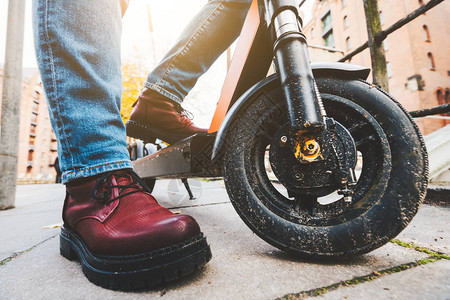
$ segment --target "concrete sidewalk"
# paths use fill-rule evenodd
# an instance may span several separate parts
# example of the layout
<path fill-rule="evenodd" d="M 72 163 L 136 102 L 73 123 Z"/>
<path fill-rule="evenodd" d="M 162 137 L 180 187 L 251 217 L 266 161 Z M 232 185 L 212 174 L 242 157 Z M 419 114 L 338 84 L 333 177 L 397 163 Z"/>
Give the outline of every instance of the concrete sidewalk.
<path fill-rule="evenodd" d="M 326 263 L 297 259 L 271 246 L 252 233 L 237 215 L 229 201 L 222 181 L 209 182 L 194 180 L 189 181 L 198 199 L 189 201 L 180 181 L 167 180 L 157 182 L 154 194 L 161 204 L 174 210 L 189 214 L 197 219 L 211 246 L 213 258 L 201 271 L 179 282 L 153 289 L 136 292 L 118 292 L 104 289 L 91 284 L 82 273 L 79 263 L 68 261 L 59 255 L 58 228 L 52 228 L 61 223 L 62 201 L 65 193 L 63 185 L 31 185 L 18 187 L 15 209 L 0 212 L 0 299 L 107 299 L 111 298 L 138 299 L 158 298 L 167 299 L 271 299 L 282 297 L 289 299 L 313 297 L 317 298 L 342 299 L 450 299 L 450 260 L 437 252 L 450 255 L 450 235 L 448 231 L 450 222 L 450 207 L 423 205 L 410 225 L 392 242 L 368 254 L 344 262 Z"/>

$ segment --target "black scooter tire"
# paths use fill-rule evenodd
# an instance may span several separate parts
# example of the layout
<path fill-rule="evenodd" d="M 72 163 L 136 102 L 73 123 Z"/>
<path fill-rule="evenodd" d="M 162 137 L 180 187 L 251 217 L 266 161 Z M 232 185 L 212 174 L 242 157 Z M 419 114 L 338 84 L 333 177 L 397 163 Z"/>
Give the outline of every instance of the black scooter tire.
<path fill-rule="evenodd" d="M 273 192 L 266 186 L 268 182 L 255 168 L 254 150 L 258 142 L 257 137 L 267 124 L 266 120 L 286 122 L 286 110 L 278 78 L 275 77 L 248 99 L 245 109 L 236 117 L 227 132 L 224 154 L 224 176 L 227 192 L 236 211 L 246 224 L 260 237 L 275 247 L 303 257 L 316 258 L 345 258 L 369 252 L 385 244 L 401 232 L 413 218 L 426 194 L 428 170 L 428 161 L 426 149 L 420 131 L 406 110 L 389 95 L 377 87 L 361 80 L 346 80 L 328 77 L 316 79 L 328 115 L 335 118 L 348 129 L 352 124 L 348 123 L 356 108 L 364 112 L 361 118 L 367 118 L 380 132 L 378 142 L 373 147 L 380 150 L 376 157 L 364 157 L 367 166 L 373 164 L 375 170 L 363 169 L 366 186 L 359 189 L 363 191 L 347 214 L 342 216 L 342 222 L 327 223 L 325 219 L 322 224 L 304 224 L 292 217 L 292 211 L 283 212 L 269 195 Z"/>

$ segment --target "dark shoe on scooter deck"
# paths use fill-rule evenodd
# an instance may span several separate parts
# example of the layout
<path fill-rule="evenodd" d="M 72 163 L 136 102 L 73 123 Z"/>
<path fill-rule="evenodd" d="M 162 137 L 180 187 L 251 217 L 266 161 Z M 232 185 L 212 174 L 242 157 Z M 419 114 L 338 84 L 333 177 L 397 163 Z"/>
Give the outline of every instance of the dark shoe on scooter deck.
<path fill-rule="evenodd" d="M 178 103 L 149 89 L 144 88 L 140 96 L 136 102 L 130 116 L 130 120 L 126 124 L 127 135 L 131 137 L 141 139 L 147 142 L 154 142 L 155 139 L 158 138 L 168 143 L 173 143 L 200 132 L 207 133 L 206 129 L 200 128 L 195 126 L 188 115 Z"/>

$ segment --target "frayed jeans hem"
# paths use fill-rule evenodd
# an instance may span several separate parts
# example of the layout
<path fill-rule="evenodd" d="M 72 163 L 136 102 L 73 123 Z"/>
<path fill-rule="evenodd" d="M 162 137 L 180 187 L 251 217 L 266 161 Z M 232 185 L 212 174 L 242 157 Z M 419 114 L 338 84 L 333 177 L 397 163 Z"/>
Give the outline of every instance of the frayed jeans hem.
<path fill-rule="evenodd" d="M 115 162 L 108 163 L 91 166 L 77 170 L 73 171 L 68 171 L 62 174 L 62 183 L 67 183 L 73 180 L 96 175 L 110 171 L 128 168 L 132 168 L 132 164 L 131 161 L 119 161 Z"/>

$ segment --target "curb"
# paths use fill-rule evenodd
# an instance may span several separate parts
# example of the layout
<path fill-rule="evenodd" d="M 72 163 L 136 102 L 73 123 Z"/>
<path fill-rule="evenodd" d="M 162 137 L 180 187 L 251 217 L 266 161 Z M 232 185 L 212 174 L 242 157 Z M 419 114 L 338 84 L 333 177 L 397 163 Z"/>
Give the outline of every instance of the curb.
<path fill-rule="evenodd" d="M 450 186 L 448 185 L 434 185 L 432 184 L 428 186 L 427 193 L 424 203 L 430 204 L 434 204 L 444 206 L 450 206 Z"/>

